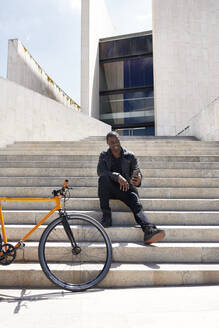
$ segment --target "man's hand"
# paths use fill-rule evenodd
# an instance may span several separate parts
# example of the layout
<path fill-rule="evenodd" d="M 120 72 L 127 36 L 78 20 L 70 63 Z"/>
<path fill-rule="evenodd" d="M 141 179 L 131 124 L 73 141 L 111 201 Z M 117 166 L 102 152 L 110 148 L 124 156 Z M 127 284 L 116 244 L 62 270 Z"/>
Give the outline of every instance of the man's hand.
<path fill-rule="evenodd" d="M 131 183 L 132 184 L 137 187 L 140 185 L 141 181 L 141 176 L 140 172 L 137 176 L 133 176 L 130 181 Z"/>
<path fill-rule="evenodd" d="M 117 180 L 120 185 L 120 190 L 127 191 L 129 190 L 129 184 L 125 178 L 123 176 L 119 175 L 118 178 L 118 180 Z"/>

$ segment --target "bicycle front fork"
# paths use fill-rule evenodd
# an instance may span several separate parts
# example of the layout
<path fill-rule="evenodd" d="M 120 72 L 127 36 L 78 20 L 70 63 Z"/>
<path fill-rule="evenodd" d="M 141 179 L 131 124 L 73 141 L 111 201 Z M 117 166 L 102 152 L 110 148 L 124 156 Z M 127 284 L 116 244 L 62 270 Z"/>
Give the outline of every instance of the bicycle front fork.
<path fill-rule="evenodd" d="M 81 249 L 77 244 L 71 229 L 69 223 L 67 219 L 67 216 L 62 214 L 61 217 L 62 215 L 62 224 L 66 233 L 67 236 L 72 246 L 72 253 L 75 255 L 79 254 L 81 251 Z"/>

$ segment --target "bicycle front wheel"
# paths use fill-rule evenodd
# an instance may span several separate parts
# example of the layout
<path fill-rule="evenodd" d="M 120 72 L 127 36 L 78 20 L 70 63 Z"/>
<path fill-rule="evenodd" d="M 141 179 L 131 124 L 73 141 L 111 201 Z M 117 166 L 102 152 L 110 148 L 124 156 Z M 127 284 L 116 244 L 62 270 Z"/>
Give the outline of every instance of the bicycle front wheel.
<path fill-rule="evenodd" d="M 43 271 L 50 280 L 61 288 L 72 291 L 80 291 L 85 290 L 94 286 L 104 278 L 110 268 L 112 255 L 112 249 L 110 239 L 101 224 L 94 219 L 86 215 L 78 214 L 80 215 L 75 214 L 71 215 L 67 215 L 67 219 L 78 247 L 78 254 L 74 254 L 72 245 L 68 238 L 62 223 L 63 219 L 60 217 L 49 224 L 42 234 L 39 244 L 39 260 Z"/>

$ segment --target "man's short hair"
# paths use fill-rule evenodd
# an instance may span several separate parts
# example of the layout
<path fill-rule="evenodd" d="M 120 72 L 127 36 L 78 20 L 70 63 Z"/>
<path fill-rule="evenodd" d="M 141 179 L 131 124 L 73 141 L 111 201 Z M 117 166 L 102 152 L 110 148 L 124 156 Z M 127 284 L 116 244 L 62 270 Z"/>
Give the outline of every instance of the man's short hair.
<path fill-rule="evenodd" d="M 112 137 L 115 137 L 119 139 L 119 134 L 117 132 L 113 131 L 109 132 L 106 136 L 106 140 L 108 143 L 108 139 Z"/>

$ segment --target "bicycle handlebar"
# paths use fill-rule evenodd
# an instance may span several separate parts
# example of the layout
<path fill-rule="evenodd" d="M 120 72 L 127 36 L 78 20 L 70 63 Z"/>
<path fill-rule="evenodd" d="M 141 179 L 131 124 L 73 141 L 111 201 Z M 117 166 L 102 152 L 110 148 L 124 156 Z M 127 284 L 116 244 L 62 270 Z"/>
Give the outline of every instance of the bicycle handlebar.
<path fill-rule="evenodd" d="M 65 196 L 65 193 L 66 189 L 73 189 L 68 187 L 69 180 L 65 180 L 63 185 L 61 189 L 57 190 L 53 190 L 52 194 L 55 196 L 53 197 L 57 196 L 62 195 L 60 196 Z"/>
<path fill-rule="evenodd" d="M 69 180 L 65 180 L 63 186 L 63 188 L 68 188 L 68 186 Z"/>

